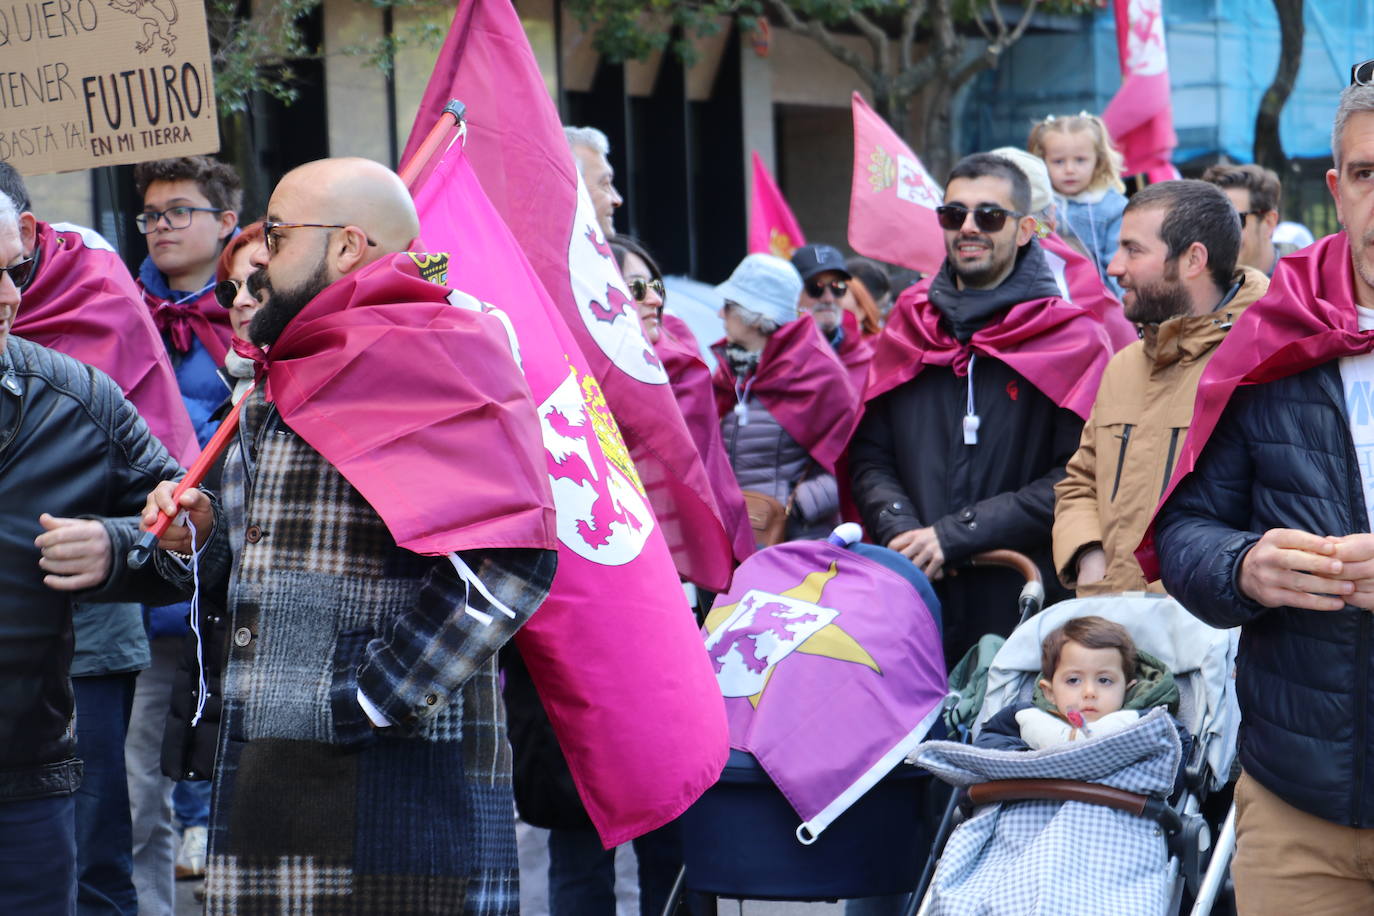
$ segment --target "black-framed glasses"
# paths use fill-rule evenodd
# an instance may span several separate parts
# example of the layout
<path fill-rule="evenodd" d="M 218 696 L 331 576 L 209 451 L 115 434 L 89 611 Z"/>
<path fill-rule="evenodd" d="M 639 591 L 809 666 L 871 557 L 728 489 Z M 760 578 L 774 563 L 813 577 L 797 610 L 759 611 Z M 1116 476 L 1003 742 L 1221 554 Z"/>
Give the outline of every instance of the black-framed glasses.
<path fill-rule="evenodd" d="M 661 279 L 655 278 L 647 280 L 638 277 L 627 280 L 627 285 L 633 299 L 637 302 L 643 302 L 651 289 L 661 298 L 665 296 L 665 287 Z"/>
<path fill-rule="evenodd" d="M 1374 59 L 1370 59 L 1353 65 L 1351 69 L 1351 76 L 1350 85 L 1355 86 L 1355 85 L 1364 86 L 1374 85 Z"/>
<path fill-rule="evenodd" d="M 280 231 L 285 229 L 306 228 L 313 228 L 333 230 L 350 228 L 346 225 L 321 224 L 294 222 L 284 222 L 264 221 L 263 225 L 265 246 L 269 255 L 276 254 L 280 241 Z M 375 247 L 378 243 L 365 235 L 365 239 L 369 247 Z"/>
<path fill-rule="evenodd" d="M 225 211 L 220 208 L 179 205 L 160 211 L 148 210 L 136 215 L 134 221 L 142 234 L 152 234 L 157 228 L 159 222 L 165 219 L 169 228 L 175 230 L 190 227 L 195 212 L 206 212 L 218 214 Z"/>
<path fill-rule="evenodd" d="M 1251 216 L 1261 217 L 1268 211 L 1261 209 L 1253 209 L 1239 212 L 1240 224 L 1243 232 L 1246 228 L 1248 217 Z"/>
<path fill-rule="evenodd" d="M 1003 229 L 1009 216 L 1020 220 L 1025 214 L 995 206 L 980 206 L 972 209 L 958 204 L 946 204 L 936 208 L 937 219 L 943 230 L 956 232 L 962 228 L 970 212 L 973 213 L 975 226 L 982 232 L 994 233 Z"/>
<path fill-rule="evenodd" d="M 16 287 L 22 290 L 31 279 L 36 262 L 34 255 L 9 266 L 0 267 L 0 278 L 7 274 Z"/>
<path fill-rule="evenodd" d="M 808 295 L 814 299 L 820 299 L 828 288 L 836 300 L 844 297 L 848 290 L 848 282 L 841 280 L 834 280 L 827 283 L 812 282 L 806 284 L 805 289 Z"/>

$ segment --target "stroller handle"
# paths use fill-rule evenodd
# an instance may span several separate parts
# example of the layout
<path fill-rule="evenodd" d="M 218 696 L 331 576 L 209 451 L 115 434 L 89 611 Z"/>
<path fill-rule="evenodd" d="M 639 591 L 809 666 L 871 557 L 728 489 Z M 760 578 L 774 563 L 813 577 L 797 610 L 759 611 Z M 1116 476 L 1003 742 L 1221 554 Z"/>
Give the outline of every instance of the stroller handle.
<path fill-rule="evenodd" d="M 1043 605 L 1045 595 L 1040 569 L 1027 555 L 1011 550 L 1002 549 L 989 551 L 974 555 L 968 563 L 972 566 L 1002 566 L 1013 570 L 1026 579 L 1018 600 L 1021 624 L 1038 612 Z"/>
<path fill-rule="evenodd" d="M 970 802 L 976 806 L 997 802 L 1019 800 L 1044 800 L 1073 801 L 1104 806 L 1153 820 L 1171 836 L 1181 829 L 1181 820 L 1178 814 L 1166 804 L 1155 798 L 1095 783 L 1058 779 L 1007 779 L 971 785 L 967 790 Z"/>
<path fill-rule="evenodd" d="M 970 566 L 1001 566 L 1009 568 L 1017 572 L 1029 582 L 1041 583 L 1042 579 L 1039 569 L 1033 561 L 1026 555 L 1012 550 L 1000 549 L 976 554 L 969 561 Z"/>

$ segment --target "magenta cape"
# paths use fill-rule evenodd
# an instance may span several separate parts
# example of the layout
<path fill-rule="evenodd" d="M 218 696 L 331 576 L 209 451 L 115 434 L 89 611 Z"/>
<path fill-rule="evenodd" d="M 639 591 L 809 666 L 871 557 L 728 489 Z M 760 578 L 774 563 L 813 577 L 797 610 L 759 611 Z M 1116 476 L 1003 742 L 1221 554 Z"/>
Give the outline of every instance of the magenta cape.
<path fill-rule="evenodd" d="M 12 332 L 104 371 L 119 385 L 158 439 L 185 466 L 200 452 L 197 440 L 178 387 L 166 349 L 149 313 L 142 307 L 139 289 L 113 249 L 88 246 L 82 232 L 39 222 L 36 249 L 40 260 L 37 275 L 23 294 Z"/>
<path fill-rule="evenodd" d="M 556 542 L 554 511 L 537 414 L 528 386 L 515 364 L 507 335 L 497 319 L 448 304 L 448 289 L 421 277 L 415 259 L 431 263 L 435 255 L 394 254 L 329 285 L 295 317 L 269 351 L 265 366 L 267 399 L 275 403 L 284 421 L 346 477 L 381 517 L 400 547 L 431 556 L 479 548 L 553 548 Z"/>
<path fill-rule="evenodd" d="M 849 374 L 851 386 L 857 398 L 864 391 L 869 371 L 875 352 L 874 338 L 863 334 L 857 318 L 851 312 L 845 311 L 842 317 L 844 335 L 837 354 Z"/>
<path fill-rule="evenodd" d="M 166 337 L 171 348 L 182 353 L 189 351 L 193 337 L 200 341 L 217 365 L 223 364 L 228 351 L 232 333 L 228 310 L 220 306 L 211 289 L 188 303 L 175 304 L 157 296 L 139 284 L 143 300 L 158 330 Z"/>
<path fill-rule="evenodd" d="M 856 395 L 850 384 L 848 372 L 808 313 L 778 329 L 767 341 L 749 389 L 790 436 L 797 441 L 826 472 L 833 474 L 848 441 L 858 404 Z M 722 417 L 737 404 L 734 376 L 729 372 L 722 354 L 725 343 L 722 339 L 712 347 L 720 357 L 713 376 L 718 414 Z"/>
<path fill-rule="evenodd" d="M 640 476 L 678 569 L 691 581 L 719 590 L 729 581 L 733 569 L 730 539 L 712 496 L 712 488 L 662 368 L 640 328 L 638 316 L 579 177 L 556 110 L 519 19 L 509 0 L 462 0 L 421 102 L 403 161 L 409 159 L 452 97 L 467 105 L 466 154 L 485 191 L 552 298 L 602 390 Z"/>
<path fill-rule="evenodd" d="M 1141 338 L 1137 328 L 1124 314 L 1122 304 L 1102 281 L 1095 265 L 1061 239 L 1057 234 L 1052 233 L 1039 240 L 1044 253 L 1055 255 L 1064 262 L 1064 274 L 1068 289 L 1068 298 L 1072 303 L 1088 310 L 1104 324 L 1114 350 L 1119 350 Z"/>
<path fill-rule="evenodd" d="M 1200 378 L 1192 422 L 1178 458 L 1176 470 L 1158 505 L 1164 504 L 1182 479 L 1191 473 L 1236 388 L 1273 381 L 1343 357 L 1363 354 L 1374 350 L 1374 331 L 1359 331 L 1353 284 L 1351 252 L 1346 234 L 1342 231 L 1280 260 L 1264 296 L 1244 311 L 1221 343 Z M 1154 520 L 1135 554 L 1148 580 L 1159 579 L 1159 566 L 1154 543 Z"/>
<path fill-rule="evenodd" d="M 736 564 L 756 552 L 754 536 L 743 497 L 729 462 L 722 439 L 709 368 L 701 357 L 697 341 L 687 324 L 678 317 L 664 313 L 661 318 L 661 333 L 654 350 L 662 361 L 680 408 L 712 484 L 714 496 L 721 515 L 732 535 L 733 556 Z"/>
<path fill-rule="evenodd" d="M 1089 310 L 1055 297 L 1029 301 L 1009 308 L 998 320 L 976 331 L 967 344 L 961 344 L 942 325 L 940 312 L 928 299 L 931 277 L 900 294 L 879 339 L 865 395 L 866 401 L 893 389 L 918 375 L 925 366 L 948 366 L 959 376 L 965 376 L 971 354 L 990 357 L 1009 365 L 1055 403 L 1087 419 L 1103 372 L 1114 351 L 1103 324 Z"/>

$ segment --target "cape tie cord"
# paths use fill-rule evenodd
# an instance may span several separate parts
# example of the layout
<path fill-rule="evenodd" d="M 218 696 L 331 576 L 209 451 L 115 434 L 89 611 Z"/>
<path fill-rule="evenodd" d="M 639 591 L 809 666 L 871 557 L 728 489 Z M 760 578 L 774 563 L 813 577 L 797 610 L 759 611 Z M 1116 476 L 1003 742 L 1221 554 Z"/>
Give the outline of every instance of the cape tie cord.
<path fill-rule="evenodd" d="M 199 486 L 209 470 L 222 454 L 236 430 L 242 406 L 256 386 L 256 382 L 232 408 L 186 474 L 174 489 L 172 497 L 174 503 L 190 488 Z M 140 570 L 151 557 L 158 540 L 171 524 L 175 516 L 159 511 L 158 517 L 150 528 L 129 551 L 127 561 L 131 569 Z"/>
<path fill-rule="evenodd" d="M 197 684 L 197 699 L 195 711 L 190 723 L 190 728 L 195 728 L 201 720 L 207 699 L 207 684 L 205 675 L 204 646 L 200 622 L 200 596 L 201 592 L 198 567 L 198 546 L 195 526 L 186 521 L 191 537 L 191 552 L 190 565 L 193 583 L 193 592 L 190 604 L 190 627 L 195 637 L 198 679 Z"/>

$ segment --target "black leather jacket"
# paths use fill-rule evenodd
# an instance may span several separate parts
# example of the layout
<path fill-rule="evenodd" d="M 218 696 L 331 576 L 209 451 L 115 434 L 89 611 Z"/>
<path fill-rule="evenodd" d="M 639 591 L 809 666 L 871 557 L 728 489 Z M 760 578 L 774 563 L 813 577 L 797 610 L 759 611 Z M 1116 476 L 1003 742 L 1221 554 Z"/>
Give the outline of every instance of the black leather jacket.
<path fill-rule="evenodd" d="M 1240 761 L 1250 776 L 1293 806 L 1327 820 L 1363 829 L 1374 824 L 1374 620 L 1369 612 L 1352 607 L 1336 612 L 1261 607 L 1242 593 L 1237 585 L 1241 561 L 1266 529 L 1282 527 L 1335 536 L 1369 531 L 1362 481 L 1350 433 L 1338 364 L 1334 361 L 1287 378 L 1237 390 L 1200 457 L 1195 471 L 1181 483 L 1157 516 L 1156 541 L 1164 586 L 1193 614 L 1216 627 L 1243 626 L 1235 680 L 1241 710 Z"/>
<path fill-rule="evenodd" d="M 136 515 L 156 482 L 176 476 L 179 468 L 111 379 L 96 369 L 11 335 L 0 357 L 0 561 L 0 802 L 72 793 L 80 782 L 80 764 L 73 756 L 73 697 L 68 675 L 73 653 L 72 600 L 94 600 L 94 592 L 63 593 L 45 587 L 34 540 L 43 530 L 37 518 L 44 512 L 60 517 Z M 176 598 L 158 578 L 131 575 L 121 583 L 107 583 L 101 593 L 113 600 Z M 136 522 L 126 518 L 105 521 L 115 550 L 127 550 L 136 536 Z"/>

